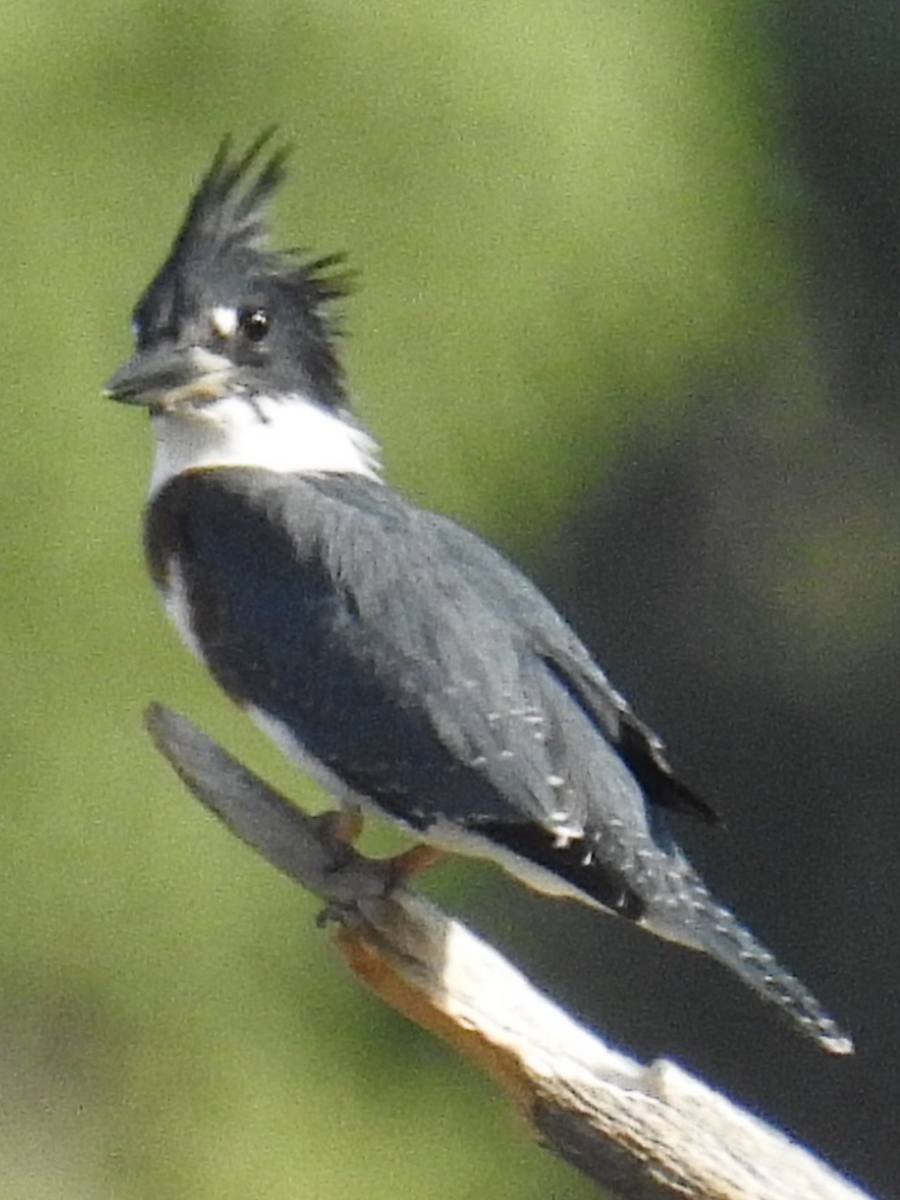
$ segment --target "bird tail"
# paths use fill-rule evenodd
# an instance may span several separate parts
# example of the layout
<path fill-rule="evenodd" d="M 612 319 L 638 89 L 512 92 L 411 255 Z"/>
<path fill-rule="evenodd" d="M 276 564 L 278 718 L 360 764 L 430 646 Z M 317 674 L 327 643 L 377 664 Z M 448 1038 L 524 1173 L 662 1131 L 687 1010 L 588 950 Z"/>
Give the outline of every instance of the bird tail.
<path fill-rule="evenodd" d="M 730 911 L 716 902 L 696 875 L 688 868 L 687 879 L 683 876 L 680 881 L 678 906 L 652 906 L 641 922 L 656 933 L 703 951 L 726 966 L 765 1000 L 773 1004 L 803 1032 L 831 1053 L 843 1055 L 853 1053 L 853 1041 L 827 1013 L 819 1002 L 800 980 L 779 964 L 773 954 L 754 938 Z M 683 906 L 686 902 L 691 911 L 686 921 Z M 667 909 L 672 917 L 667 921 Z"/>

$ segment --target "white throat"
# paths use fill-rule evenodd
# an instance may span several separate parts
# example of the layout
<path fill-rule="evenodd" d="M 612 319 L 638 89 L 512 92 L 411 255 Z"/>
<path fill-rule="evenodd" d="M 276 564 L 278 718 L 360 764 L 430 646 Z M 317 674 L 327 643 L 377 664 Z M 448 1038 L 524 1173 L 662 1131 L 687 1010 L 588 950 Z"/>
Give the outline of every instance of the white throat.
<path fill-rule="evenodd" d="M 226 396 L 199 407 L 154 412 L 152 421 L 157 443 L 149 492 L 151 499 L 171 478 L 191 469 L 222 467 L 255 467 L 285 473 L 360 475 L 381 482 L 377 444 L 367 433 L 331 410 L 301 395 L 288 398 Z"/>

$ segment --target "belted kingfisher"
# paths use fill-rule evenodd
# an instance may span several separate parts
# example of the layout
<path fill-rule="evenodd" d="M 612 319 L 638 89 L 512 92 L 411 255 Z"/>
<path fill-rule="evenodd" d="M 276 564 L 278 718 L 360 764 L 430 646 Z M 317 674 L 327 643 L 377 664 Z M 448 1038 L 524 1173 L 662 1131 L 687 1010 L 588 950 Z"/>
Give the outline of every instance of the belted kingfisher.
<path fill-rule="evenodd" d="M 145 548 L 154 581 L 183 640 L 229 694 L 293 761 L 308 769 L 349 812 L 373 810 L 397 822 L 427 846 L 493 860 L 539 891 L 576 898 L 720 960 L 831 1053 L 849 1054 L 853 1044 L 807 990 L 709 893 L 668 830 L 671 810 L 714 821 L 713 811 L 673 775 L 661 742 L 610 684 L 578 637 L 537 588 L 497 551 L 450 520 L 415 507 L 384 482 L 376 443 L 352 415 L 340 357 L 335 302 L 347 290 L 338 255 L 309 260 L 297 251 L 275 252 L 268 244 L 267 209 L 285 174 L 285 149 L 263 157 L 273 131 L 265 132 L 238 158 L 225 139 L 193 198 L 170 254 L 134 309 L 136 352 L 106 386 L 109 397 L 148 408 L 157 443 L 145 524 Z"/>

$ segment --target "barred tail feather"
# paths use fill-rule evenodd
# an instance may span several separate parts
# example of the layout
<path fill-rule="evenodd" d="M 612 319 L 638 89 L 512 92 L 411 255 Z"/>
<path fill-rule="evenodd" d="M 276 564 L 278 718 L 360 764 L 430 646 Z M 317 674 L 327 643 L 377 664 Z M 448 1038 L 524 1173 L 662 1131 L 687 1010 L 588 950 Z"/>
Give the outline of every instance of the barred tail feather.
<path fill-rule="evenodd" d="M 671 928 L 667 928 L 665 905 L 662 911 L 651 909 L 643 923 L 659 934 L 687 944 L 706 953 L 726 966 L 765 1000 L 773 1004 L 803 1032 L 832 1054 L 844 1055 L 854 1053 L 853 1041 L 827 1013 L 819 1002 L 801 981 L 780 965 L 773 955 L 744 928 L 733 914 L 714 900 L 697 877 L 692 872 L 687 894 L 681 894 L 681 902 L 687 901 L 692 911 L 686 921 L 683 908 L 676 916 Z"/>

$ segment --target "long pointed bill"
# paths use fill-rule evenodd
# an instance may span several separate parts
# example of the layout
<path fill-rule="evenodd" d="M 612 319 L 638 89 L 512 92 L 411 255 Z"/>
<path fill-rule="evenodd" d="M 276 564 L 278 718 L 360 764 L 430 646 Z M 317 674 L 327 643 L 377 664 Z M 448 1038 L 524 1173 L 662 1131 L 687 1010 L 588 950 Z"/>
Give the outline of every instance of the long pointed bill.
<path fill-rule="evenodd" d="M 169 409 L 181 403 L 214 399 L 224 394 L 234 369 L 229 359 L 198 347 L 181 347 L 171 344 L 164 344 L 152 349 L 139 351 L 111 377 L 104 390 L 106 397 L 125 403 L 156 408 Z"/>

